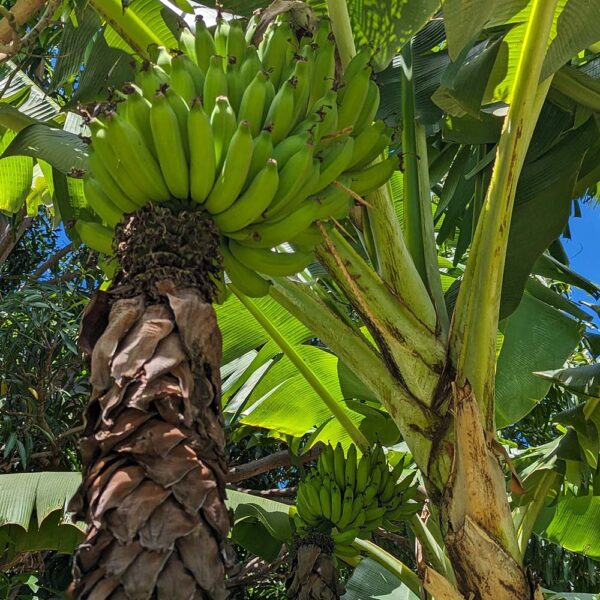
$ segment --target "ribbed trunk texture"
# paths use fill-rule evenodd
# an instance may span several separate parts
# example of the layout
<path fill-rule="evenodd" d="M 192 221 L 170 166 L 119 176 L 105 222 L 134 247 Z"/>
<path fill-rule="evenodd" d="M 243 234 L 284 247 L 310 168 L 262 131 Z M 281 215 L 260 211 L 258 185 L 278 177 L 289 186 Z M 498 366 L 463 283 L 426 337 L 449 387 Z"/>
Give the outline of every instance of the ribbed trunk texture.
<path fill-rule="evenodd" d="M 306 540 L 298 540 L 293 555 L 291 576 L 288 581 L 287 596 L 294 600 L 338 600 L 344 592 L 343 587 L 340 582 L 339 573 L 334 563 L 332 539 L 328 536 L 318 535 Z"/>
<path fill-rule="evenodd" d="M 73 596 L 90 600 L 117 599 L 219 600 L 225 597 L 226 538 L 231 523 L 225 504 L 225 480 L 224 437 L 220 406 L 220 376 L 221 340 L 209 286 L 194 285 L 194 278 L 208 277 L 210 269 L 202 270 L 192 258 L 207 251 L 207 245 L 190 252 L 190 214 L 150 207 L 130 216 L 117 231 L 117 254 L 121 268 L 109 293 L 98 294 L 85 313 L 80 345 L 91 353 L 92 396 L 86 411 L 86 426 L 81 445 L 83 482 L 70 507 L 89 524 L 85 540 L 75 554 Z M 196 221 L 195 227 L 204 227 L 209 249 L 215 250 L 216 238 L 206 221 Z"/>

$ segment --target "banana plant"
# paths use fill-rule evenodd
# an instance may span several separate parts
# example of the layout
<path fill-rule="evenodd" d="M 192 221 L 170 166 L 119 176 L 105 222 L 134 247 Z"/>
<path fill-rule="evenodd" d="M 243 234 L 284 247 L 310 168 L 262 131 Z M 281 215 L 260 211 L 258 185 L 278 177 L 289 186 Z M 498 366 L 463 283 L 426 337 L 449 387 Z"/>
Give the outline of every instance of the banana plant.
<path fill-rule="evenodd" d="M 515 423 L 543 398 L 549 387 L 542 378 L 563 381 L 560 374 L 535 375 L 532 371 L 559 370 L 581 340 L 587 313 L 546 284 L 548 280 L 572 283 L 558 239 L 568 223 L 570 205 L 600 180 L 597 134 L 598 92 L 594 71 L 598 16 L 584 1 L 536 0 L 517 6 L 500 0 L 479 5 L 457 0 L 445 0 L 443 23 L 436 2 L 404 2 L 386 12 L 369 9 L 364 2 L 311 2 L 314 13 L 329 12 L 342 66 L 348 65 L 360 44 L 368 41 L 380 49 L 373 60 L 382 98 L 380 116 L 400 129 L 387 154 L 402 157 L 402 167 L 388 184 L 358 200 L 348 220 L 333 228 L 318 228 L 317 263 L 298 277 L 270 276 L 269 299 L 252 300 L 237 287 L 216 313 L 233 361 L 253 352 L 233 370 L 226 392 L 226 419 L 317 440 L 342 434 L 363 449 L 384 437 L 379 422 L 404 440 L 425 483 L 435 537 L 419 517 L 411 524 L 424 550 L 418 578 L 381 550 L 357 539 L 354 547 L 391 571 L 416 594 L 420 586 L 437 598 L 540 598 L 541 591 L 523 563 L 527 542 L 550 498 L 557 501 L 556 521 L 544 531 L 556 541 L 569 539 L 560 524 L 583 503 L 590 486 L 581 485 L 594 459 L 593 433 L 579 433 L 594 425 L 595 406 L 564 419 L 564 435 L 553 447 L 521 456 L 517 472 L 497 437 L 497 427 Z M 90 308 L 83 339 L 96 358 L 94 400 L 89 411 L 84 450 L 87 465 L 99 448 L 93 419 L 109 423 L 107 407 L 119 402 L 109 364 L 122 363 L 126 379 L 134 359 L 113 357 L 116 342 L 129 332 L 131 349 L 150 343 L 143 322 L 164 322 L 181 336 L 180 345 L 187 349 L 187 373 L 195 373 L 190 357 L 204 327 L 205 387 L 218 390 L 219 336 L 215 316 L 208 304 L 175 288 L 164 289 L 170 314 L 153 316 L 122 288 L 125 295 L 113 307 L 111 325 L 103 331 L 107 297 L 100 296 Z M 119 2 L 90 2 L 105 26 L 99 42 L 150 59 L 152 44 L 171 46 L 177 41 L 151 1 L 123 10 Z M 215 455 L 204 457 L 212 472 L 199 482 L 219 490 L 211 505 L 202 509 L 204 520 L 222 508 L 222 441 L 215 393 L 199 423 L 212 423 Z M 280 408 L 286 394 L 277 391 L 292 380 L 321 410 L 320 421 L 294 426 Z M 532 321 L 559 332 L 551 354 L 544 339 L 534 344 Z M 212 579 L 200 585 L 216 598 L 222 593 L 222 562 L 215 559 Z M 100 526 L 103 517 L 98 511 L 87 543 L 97 547 L 111 543 Z M 583 457 L 576 476 L 564 474 L 567 448 Z M 244 340 L 234 313 L 255 320 L 258 329 Z M 507 494 L 505 470 L 524 485 L 524 494 Z M 153 344 L 140 366 L 169 361 Z M 90 580 L 103 575 L 85 566 L 85 545 L 78 557 L 78 570 Z M 200 535 L 200 529 L 170 513 L 161 517 L 192 528 L 180 536 Z M 223 512 L 214 522 L 219 545 L 228 527 Z M 136 562 L 158 575 L 164 565 L 149 567 L 138 552 Z M 195 325 L 184 317 L 192 309 L 205 317 Z M 345 400 L 364 396 L 369 411 Z M 184 560 L 183 555 L 169 560 L 169 574 Z M 127 251 L 143 260 L 144 249 L 131 246 Z M 152 484 L 140 474 L 138 492 Z M 231 9 L 240 12 L 250 7 L 232 1 Z M 316 337 L 327 349 L 305 345 Z M 579 284 L 598 294 L 596 286 L 577 280 Z M 125 410 L 124 428 L 135 418 Z M 519 355 L 540 361 L 523 365 Z M 25 147 L 30 129 L 17 140 Z M 566 33 L 579 26 L 577 40 Z M 237 349 L 227 336 L 241 338 Z M 110 576 L 103 585 L 120 585 Z M 518 371 L 520 386 L 510 379 Z M 343 366 L 353 377 L 339 375 Z M 146 222 L 161 221 L 148 213 Z"/>

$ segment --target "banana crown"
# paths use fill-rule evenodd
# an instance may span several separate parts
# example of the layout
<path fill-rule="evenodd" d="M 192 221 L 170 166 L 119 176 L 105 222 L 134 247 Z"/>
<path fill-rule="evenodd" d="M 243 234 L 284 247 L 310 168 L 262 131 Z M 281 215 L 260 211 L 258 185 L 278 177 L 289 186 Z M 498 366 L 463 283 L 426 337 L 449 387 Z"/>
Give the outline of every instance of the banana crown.
<path fill-rule="evenodd" d="M 381 526 L 392 531 L 399 531 L 398 522 L 409 519 L 420 507 L 417 489 L 413 483 L 414 471 L 405 472 L 405 455 L 392 469 L 382 448 L 378 445 L 359 458 L 356 446 L 351 445 L 346 455 L 340 443 L 335 447 L 327 445 L 320 455 L 316 465 L 298 485 L 295 524 L 300 532 L 313 529 L 331 533 L 335 546 L 335 553 L 342 557 L 352 556 L 358 553 L 351 545 L 355 538 L 369 538 L 374 530 Z"/>
<path fill-rule="evenodd" d="M 381 121 L 374 121 L 379 104 L 379 89 L 372 77 L 370 48 L 362 47 L 343 73 L 340 69 L 329 21 L 322 18 L 311 34 L 298 34 L 284 15 L 270 23 L 261 39 L 256 40 L 257 20 L 220 20 L 212 32 L 199 18 L 194 35 L 188 29 L 181 33 L 179 49 L 156 48 L 153 63 L 143 63 L 134 82 L 126 85 L 118 105 L 91 123 L 92 137 L 90 167 L 85 184 L 86 198 L 108 234 L 122 217 L 149 202 L 195 203 L 210 214 L 222 234 L 223 264 L 232 283 L 249 297 L 268 294 L 269 277 L 293 275 L 310 265 L 319 236 L 305 234 L 315 229 L 314 223 L 346 219 L 355 199 L 383 185 L 398 165 L 395 156 L 373 163 L 389 146 L 390 132 Z M 106 245 L 88 237 L 83 241 L 106 252 Z M 276 248 L 289 241 L 294 252 L 286 252 Z"/>

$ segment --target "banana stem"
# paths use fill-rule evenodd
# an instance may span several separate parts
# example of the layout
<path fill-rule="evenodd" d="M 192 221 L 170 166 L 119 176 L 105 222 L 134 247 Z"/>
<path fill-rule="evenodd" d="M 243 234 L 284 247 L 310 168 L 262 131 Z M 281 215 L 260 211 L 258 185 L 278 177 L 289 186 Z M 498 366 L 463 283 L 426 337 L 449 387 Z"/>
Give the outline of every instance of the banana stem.
<path fill-rule="evenodd" d="M 425 127 L 415 121 L 414 126 L 416 157 L 418 169 L 419 203 L 421 227 L 421 237 L 425 262 L 426 284 L 436 310 L 438 321 L 438 325 L 441 331 L 443 341 L 446 342 L 449 328 L 449 320 L 442 287 L 438 263 L 438 258 L 432 210 L 431 191 L 429 174 L 427 142 Z"/>
<path fill-rule="evenodd" d="M 540 84 L 539 81 L 558 0 L 534 0 L 516 73 L 512 101 L 506 118 L 498 147 L 497 157 L 487 195 L 476 230 L 471 252 L 457 301 L 451 333 L 450 354 L 457 371 L 457 381 L 461 384 L 468 379 L 472 386 L 474 395 L 480 404 L 483 423 L 488 431 L 494 431 L 494 383 L 496 356 L 495 347 L 499 315 L 502 282 L 512 213 L 518 180 L 536 122 L 551 81 L 551 76 Z"/>
<path fill-rule="evenodd" d="M 124 8 L 121 0 L 90 0 L 90 4 L 95 11 L 115 29 L 127 44 L 137 52 L 142 58 L 149 59 L 148 48 L 153 45 L 162 45 L 161 40 L 131 8 Z"/>
<path fill-rule="evenodd" d="M 349 435 L 353 441 L 363 452 L 367 451 L 370 445 L 365 436 L 358 429 L 340 405 L 318 378 L 301 356 L 279 331 L 259 309 L 253 301 L 231 285 L 230 288 L 240 301 L 271 337 L 318 395 Z"/>
<path fill-rule="evenodd" d="M 385 568 L 398 578 L 403 583 L 415 594 L 420 598 L 421 590 L 420 578 L 402 562 L 374 543 L 370 541 L 356 538 L 352 544 L 353 547 L 368 554 L 373 560 Z"/>
<path fill-rule="evenodd" d="M 346 0 L 327 0 L 327 6 L 332 25 L 332 29 L 336 39 L 336 43 L 343 68 L 345 68 L 355 54 L 356 50 Z"/>
<path fill-rule="evenodd" d="M 427 283 L 427 275 L 422 231 L 421 206 L 417 144 L 415 130 L 415 107 L 412 62 L 412 49 L 410 41 L 404 47 L 401 54 L 402 61 L 401 70 L 402 145 L 404 169 L 404 192 L 403 196 L 404 206 L 404 230 L 408 248 L 417 269 L 423 281 Z"/>

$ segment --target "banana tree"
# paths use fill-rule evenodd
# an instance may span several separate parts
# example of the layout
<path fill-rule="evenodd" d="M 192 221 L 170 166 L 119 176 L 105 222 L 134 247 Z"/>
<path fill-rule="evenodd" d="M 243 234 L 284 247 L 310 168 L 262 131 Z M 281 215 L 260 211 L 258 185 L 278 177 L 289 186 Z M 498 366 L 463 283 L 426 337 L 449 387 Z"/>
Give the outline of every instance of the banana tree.
<path fill-rule="evenodd" d="M 566 435 L 557 461 L 549 451 L 523 459 L 525 495 L 508 494 L 503 466 L 510 467 L 495 431 L 522 418 L 548 391 L 530 371 L 560 368 L 582 337 L 579 325 L 588 315 L 545 284 L 546 278 L 573 284 L 556 241 L 566 227 L 571 203 L 599 180 L 596 115 L 599 109 L 593 45 L 597 40 L 597 12 L 581 1 L 471 3 L 445 0 L 443 23 L 436 2 L 408 2 L 381 14 L 356 2 L 311 2 L 315 11 L 328 10 L 343 66 L 351 61 L 356 45 L 366 40 L 381 49 L 375 58 L 382 95 L 381 116 L 400 128 L 392 153 L 402 154 L 403 164 L 391 182 L 359 204 L 339 229 L 321 228 L 317 253 L 320 266 L 299 278 L 271 277 L 270 301 L 253 302 L 238 290 L 217 312 L 225 337 L 240 334 L 226 322 L 236 311 L 247 320 L 249 311 L 272 342 L 239 371 L 227 392 L 227 415 L 249 425 L 307 433 L 291 426 L 281 411 L 269 411 L 282 396 L 265 391 L 298 375 L 340 430 L 364 448 L 369 418 L 336 399 L 346 393 L 329 385 L 330 361 L 319 361 L 319 350 L 301 344 L 316 337 L 360 380 L 360 391 L 401 434 L 423 478 L 429 499 L 431 527 L 443 538 L 436 544 L 420 518 L 411 523 L 424 549 L 418 572 L 424 588 L 435 597 L 536 598 L 541 592 L 523 563 L 527 542 L 547 499 L 584 488 L 562 474 L 567 442 L 585 446 L 585 435 Z M 82 339 L 92 353 L 95 389 L 83 448 L 87 460 L 100 455 L 99 468 L 124 472 L 105 438 L 122 416 L 123 436 L 133 417 L 125 399 L 110 419 L 118 384 L 110 369 L 121 363 L 124 381 L 130 368 L 170 363 L 172 351 L 162 354 L 159 329 L 178 332 L 186 358 L 174 366 L 188 375 L 163 375 L 176 389 L 169 397 L 185 398 L 183 382 L 201 373 L 198 389 L 210 390 L 204 412 L 192 422 L 218 425 L 218 336 L 209 294 L 183 294 L 176 287 L 158 289 L 169 302 L 165 314 L 147 315 L 138 294 L 149 290 L 130 286 L 160 230 L 170 227 L 164 216 L 148 208 L 142 221 L 130 223 L 121 237 L 122 274 L 115 280 L 113 314 L 108 328 L 104 296 L 89 308 Z M 149 44 L 174 45 L 175 39 L 151 2 L 122 11 L 110 3 L 91 3 L 110 26 L 103 36 L 124 53 L 131 49 L 143 54 Z M 199 452 L 191 459 L 211 466 L 191 487 L 214 500 L 201 510 L 222 543 L 227 527 L 223 504 L 223 439 L 210 435 L 211 459 Z M 522 343 L 532 319 L 555 324 L 561 332 L 559 350 L 529 369 L 514 358 L 534 351 Z M 90 579 L 103 576 L 94 556 L 111 543 L 101 511 L 77 562 Z M 209 255 L 215 248 L 206 224 L 190 219 L 172 231 L 203 239 Z M 219 558 L 204 589 L 219 598 L 223 567 Z M 273 299 L 295 319 L 287 336 L 276 323 Z M 380 552 L 357 541 L 357 546 L 400 575 L 405 572 Z M 165 479 L 161 484 L 170 501 L 148 494 L 162 506 L 173 508 L 176 486 Z M 580 421 L 568 420 L 569 433 L 585 427 L 594 413 L 593 403 Z M 196 533 L 200 531 L 183 510 L 180 520 L 156 515 Z M 128 482 L 139 492 L 152 485 L 139 470 Z M 131 559 L 145 577 L 150 566 L 140 549 Z M 89 502 L 97 506 L 91 470 L 84 473 Z M 230 8 L 240 15 L 260 5 L 230 2 Z M 285 354 L 286 364 L 267 364 L 278 348 Z M 187 309 L 193 306 L 207 321 L 192 323 Z M 126 334 L 125 355 L 112 357 L 117 344 Z M 176 571 L 185 559 L 177 555 L 163 577 Z M 161 426 L 138 417 L 143 432 Z M 28 142 L 24 134 L 11 150 L 18 154 Z M 192 361 L 203 347 L 206 369 Z M 169 435 L 160 435 L 160 445 L 169 456 Z M 248 382 L 261 403 L 248 402 Z M 106 506 L 122 505 L 117 490 Z M 150 237 L 141 233 L 148 223 L 157 225 Z M 381 440 L 381 432 L 370 430 L 368 441 Z M 527 391 L 510 379 L 517 371 Z M 143 18 L 151 13 L 156 27 L 144 25 Z M 133 353 L 145 348 L 149 352 L 135 362 Z M 242 340 L 248 352 L 261 344 Z M 197 341 L 186 338 L 186 330 L 196 331 Z M 594 467 L 592 449 L 585 464 Z"/>

